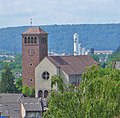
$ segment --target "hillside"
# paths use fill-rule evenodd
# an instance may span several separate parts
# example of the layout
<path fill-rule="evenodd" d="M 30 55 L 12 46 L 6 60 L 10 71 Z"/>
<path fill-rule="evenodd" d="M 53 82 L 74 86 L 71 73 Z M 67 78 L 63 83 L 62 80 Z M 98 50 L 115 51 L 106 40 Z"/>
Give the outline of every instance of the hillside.
<path fill-rule="evenodd" d="M 120 24 L 81 24 L 79 25 L 53 25 L 41 26 L 42 29 L 49 33 L 49 49 L 50 51 L 59 52 L 57 53 L 65 52 L 72 53 L 73 49 L 73 35 L 75 32 L 79 34 L 80 39 L 80 43 L 82 43 L 82 45 L 88 49 L 92 48 L 91 47 L 95 48 L 95 50 L 109 50 L 107 49 L 115 50 L 120 44 Z M 1 50 L 5 50 L 13 52 L 15 45 L 15 49 L 17 52 L 21 52 L 21 33 L 27 29 L 29 27 L 22 26 L 24 27 L 12 27 L 4 28 L 0 29 L 0 48 Z"/>

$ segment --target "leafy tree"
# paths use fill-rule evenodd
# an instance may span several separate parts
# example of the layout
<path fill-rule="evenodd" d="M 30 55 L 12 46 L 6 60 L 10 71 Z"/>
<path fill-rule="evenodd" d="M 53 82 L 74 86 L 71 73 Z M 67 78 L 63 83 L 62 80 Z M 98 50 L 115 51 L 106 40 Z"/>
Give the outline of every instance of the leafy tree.
<path fill-rule="evenodd" d="M 97 66 L 94 66 L 90 68 L 83 74 L 82 79 L 83 77 L 82 81 L 79 86 L 72 89 L 69 89 L 62 92 L 57 92 L 53 91 L 49 99 L 48 110 L 44 115 L 44 118 L 108 118 L 119 117 L 120 115 L 120 99 L 119 101 L 120 95 L 120 70 L 104 68 L 101 68 Z"/>
<path fill-rule="evenodd" d="M 83 105 L 85 107 L 85 111 L 84 113 L 85 117 L 88 117 L 93 118 L 91 117 L 98 118 L 96 117 L 109 118 L 107 117 L 111 118 L 115 116 L 119 116 L 120 114 L 120 104 L 119 100 L 120 96 L 120 71 L 115 69 L 110 69 L 106 68 L 104 69 L 97 67 L 93 66 L 92 68 L 88 69 L 88 71 L 83 75 L 83 79 L 81 84 L 80 89 L 83 94 L 82 98 L 83 97 L 84 98 Z"/>
<path fill-rule="evenodd" d="M 120 45 L 112 55 L 109 55 L 107 62 L 107 67 L 111 67 L 112 68 L 114 62 L 119 61 L 120 61 Z"/>
<path fill-rule="evenodd" d="M 60 76 L 54 75 L 53 77 L 52 75 L 51 84 L 51 88 L 53 88 L 53 86 L 57 84 L 58 90 L 62 92 L 63 92 L 65 88 L 64 87 L 63 80 Z"/>
<path fill-rule="evenodd" d="M 22 87 L 22 93 L 27 97 L 34 97 L 35 95 L 35 90 L 34 89 L 29 87 L 25 85 Z"/>
<path fill-rule="evenodd" d="M 22 91 L 22 78 L 17 78 L 15 84 L 16 87 L 19 93 L 23 92 Z"/>
<path fill-rule="evenodd" d="M 99 62 L 99 56 L 96 54 L 91 54 L 90 56 L 97 62 Z"/>
<path fill-rule="evenodd" d="M 15 92 L 14 78 L 14 77 L 11 71 L 13 70 L 6 64 L 3 69 L 2 74 L 0 85 L 0 92 L 5 93 L 11 93 Z"/>

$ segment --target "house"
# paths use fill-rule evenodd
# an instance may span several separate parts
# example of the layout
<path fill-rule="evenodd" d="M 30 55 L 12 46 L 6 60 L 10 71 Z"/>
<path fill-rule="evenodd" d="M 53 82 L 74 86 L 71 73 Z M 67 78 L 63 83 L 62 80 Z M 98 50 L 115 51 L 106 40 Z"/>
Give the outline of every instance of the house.
<path fill-rule="evenodd" d="M 38 98 L 23 98 L 25 99 L 21 99 L 21 114 L 22 118 L 41 118 L 42 116 L 42 111 L 43 109 L 41 105 L 41 100 L 40 102 Z"/>
<path fill-rule="evenodd" d="M 21 118 L 20 101 L 20 100 L 23 96 L 23 94 L 14 94 L 4 93 L 0 93 L 0 110 L 1 116 L 4 116 L 6 118 Z"/>
<path fill-rule="evenodd" d="M 24 97 L 23 94 L 7 93 L 0 93 L 0 117 L 9 118 L 41 118 L 42 114 L 42 113 L 44 110 L 44 105 L 45 107 L 46 109 L 46 102 L 41 100 L 42 99 L 36 98 L 34 98 Z"/>
<path fill-rule="evenodd" d="M 71 84 L 78 85 L 81 81 L 81 76 L 85 71 L 87 68 L 95 64 L 97 64 L 98 63 L 89 56 L 85 55 L 81 55 L 79 56 L 49 56 L 44 58 L 38 65 L 35 69 L 35 93 L 36 97 L 47 98 L 48 94 L 51 90 L 51 77 L 54 75 L 58 75 L 62 77 L 65 84 Z M 57 91 L 57 86 L 55 88 Z"/>

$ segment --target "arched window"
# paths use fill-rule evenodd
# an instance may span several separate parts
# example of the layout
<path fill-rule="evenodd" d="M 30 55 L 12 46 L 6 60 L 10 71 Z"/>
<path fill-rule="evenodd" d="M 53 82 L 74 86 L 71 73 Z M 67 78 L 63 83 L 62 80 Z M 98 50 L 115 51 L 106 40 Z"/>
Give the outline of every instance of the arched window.
<path fill-rule="evenodd" d="M 37 37 L 34 38 L 34 43 L 37 43 Z"/>
<path fill-rule="evenodd" d="M 24 42 L 26 45 L 27 41 L 27 37 L 24 38 Z"/>
<path fill-rule="evenodd" d="M 33 43 L 33 37 L 31 37 L 31 43 Z"/>
<path fill-rule="evenodd" d="M 47 39 L 45 37 L 44 41 L 45 45 L 47 43 Z"/>
<path fill-rule="evenodd" d="M 38 92 L 38 98 L 41 97 L 43 97 L 43 92 L 44 91 L 40 90 Z"/>
<path fill-rule="evenodd" d="M 44 92 L 44 98 L 47 98 L 48 94 L 48 91 L 46 89 Z"/>
<path fill-rule="evenodd" d="M 28 37 L 28 43 L 30 43 L 30 37 Z"/>

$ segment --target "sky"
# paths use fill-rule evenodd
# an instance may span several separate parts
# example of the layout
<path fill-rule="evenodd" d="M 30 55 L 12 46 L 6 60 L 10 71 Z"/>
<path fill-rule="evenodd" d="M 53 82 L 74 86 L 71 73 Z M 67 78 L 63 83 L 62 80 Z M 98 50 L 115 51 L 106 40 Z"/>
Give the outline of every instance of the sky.
<path fill-rule="evenodd" d="M 116 23 L 120 23 L 120 0 L 0 0 L 0 28 L 7 27 L 26 26 L 30 25 L 30 19 L 32 18 L 33 25 L 43 25 L 62 24 L 93 24 Z"/>

